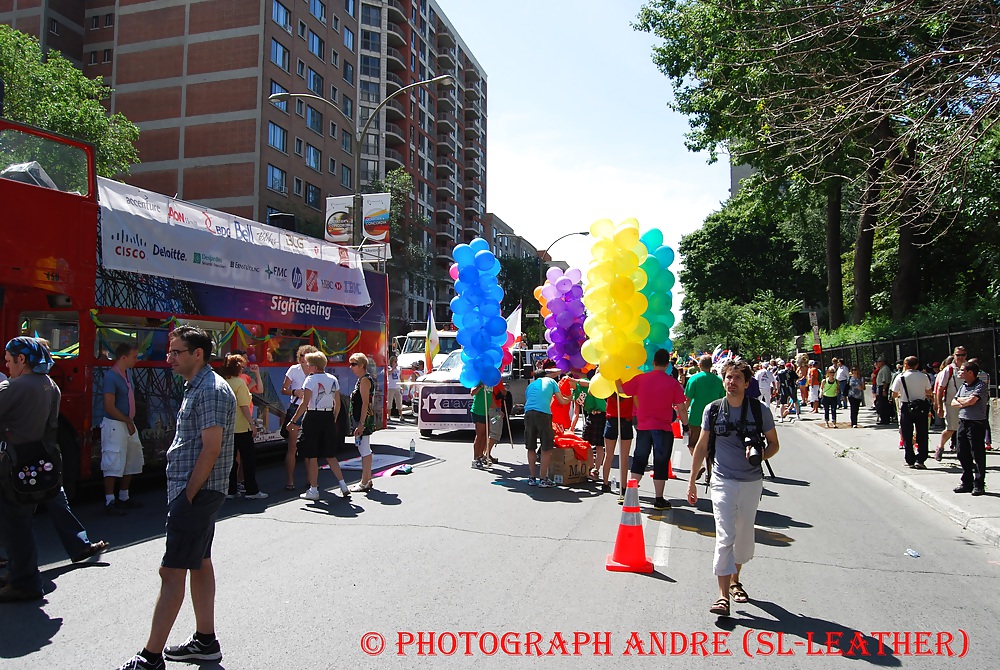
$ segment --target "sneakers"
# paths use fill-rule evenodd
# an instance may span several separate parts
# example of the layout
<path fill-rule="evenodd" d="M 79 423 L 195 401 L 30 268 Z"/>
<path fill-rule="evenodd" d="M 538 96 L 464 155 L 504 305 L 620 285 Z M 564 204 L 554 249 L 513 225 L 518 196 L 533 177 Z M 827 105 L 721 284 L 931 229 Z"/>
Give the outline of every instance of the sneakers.
<path fill-rule="evenodd" d="M 474 469 L 478 469 L 482 470 L 486 467 L 482 459 L 474 459 L 471 463 L 471 467 Z"/>
<path fill-rule="evenodd" d="M 610 485 L 606 483 L 601 485 L 601 492 L 604 493 L 608 493 L 612 492 L 612 489 Z"/>
<path fill-rule="evenodd" d="M 246 490 L 244 482 L 238 482 L 237 485 L 237 495 L 240 495 L 245 494 Z"/>
<path fill-rule="evenodd" d="M 161 658 L 160 663 L 153 663 L 149 661 L 139 653 L 137 653 L 130 659 L 121 665 L 117 670 L 162 670 L 165 668 L 165 664 Z"/>
<path fill-rule="evenodd" d="M 300 494 L 299 498 L 304 500 L 315 501 L 320 500 L 320 496 L 318 488 L 314 488 L 310 487 L 305 493 Z"/>
<path fill-rule="evenodd" d="M 973 487 L 963 484 L 953 489 L 953 493 L 973 493 Z"/>
<path fill-rule="evenodd" d="M 242 496 L 241 495 L 238 491 L 235 493 L 227 493 L 226 498 L 227 499 L 235 499 Z"/>
<path fill-rule="evenodd" d="M 528 486 L 536 486 L 538 485 L 538 481 L 537 479 L 533 477 L 528 477 L 527 482 Z"/>
<path fill-rule="evenodd" d="M 259 491 L 254 494 L 245 494 L 244 497 L 246 499 L 251 499 L 255 500 L 260 499 L 264 499 L 268 498 L 268 494 L 264 492 Z"/>
<path fill-rule="evenodd" d="M 117 500 L 113 501 L 105 505 L 105 514 L 111 516 L 124 516 L 126 513 Z"/>
<path fill-rule="evenodd" d="M 913 469 L 921 470 L 925 470 L 927 469 L 926 465 L 922 462 L 916 462 L 912 465 Z"/>
<path fill-rule="evenodd" d="M 671 509 L 671 503 L 665 499 L 661 497 L 655 498 L 653 507 L 657 510 L 667 510 Z"/>
<path fill-rule="evenodd" d="M 351 494 L 350 488 L 346 487 L 342 487 L 340 490 L 341 497 L 344 499 L 349 499 Z"/>
<path fill-rule="evenodd" d="M 985 486 L 973 486 L 971 493 L 972 496 L 981 496 L 985 494 Z"/>
<path fill-rule="evenodd" d="M 207 644 L 200 642 L 193 636 L 182 645 L 170 646 L 164 649 L 163 655 L 165 659 L 170 661 L 185 662 L 212 661 L 217 662 L 222 660 L 222 655 L 219 643 L 217 639 Z"/>
<path fill-rule="evenodd" d="M 119 499 L 116 501 L 118 506 L 123 509 L 138 509 L 143 507 L 142 503 L 133 498 L 129 498 L 128 500 L 123 500 Z"/>
<path fill-rule="evenodd" d="M 939 446 L 936 450 L 934 456 L 935 460 L 939 462 L 942 461 L 943 453 L 943 447 Z"/>
<path fill-rule="evenodd" d="M 624 489 L 622 489 L 619 494 L 617 501 L 619 505 L 623 505 L 624 503 L 625 497 L 625 493 Z"/>
<path fill-rule="evenodd" d="M 349 486 L 348 491 L 351 493 L 366 493 L 372 490 L 373 486 L 373 482 L 369 482 L 367 485 L 363 485 L 359 482 Z"/>
<path fill-rule="evenodd" d="M 551 488 L 556 486 L 554 482 L 547 478 L 543 478 L 538 481 L 538 488 Z"/>

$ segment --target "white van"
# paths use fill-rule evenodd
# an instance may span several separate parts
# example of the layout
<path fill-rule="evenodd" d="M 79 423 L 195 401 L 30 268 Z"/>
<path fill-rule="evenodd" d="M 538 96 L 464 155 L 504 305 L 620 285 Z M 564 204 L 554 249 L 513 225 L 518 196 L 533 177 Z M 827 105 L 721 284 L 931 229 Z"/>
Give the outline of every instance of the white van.
<path fill-rule="evenodd" d="M 405 377 L 409 379 L 410 373 L 418 360 L 423 368 L 426 339 L 426 330 L 410 331 L 406 336 L 401 348 L 398 358 L 398 364 Z M 452 351 L 461 348 L 456 339 L 457 331 L 439 331 L 438 334 L 440 346 L 440 350 L 432 362 L 435 368 L 439 367 Z"/>

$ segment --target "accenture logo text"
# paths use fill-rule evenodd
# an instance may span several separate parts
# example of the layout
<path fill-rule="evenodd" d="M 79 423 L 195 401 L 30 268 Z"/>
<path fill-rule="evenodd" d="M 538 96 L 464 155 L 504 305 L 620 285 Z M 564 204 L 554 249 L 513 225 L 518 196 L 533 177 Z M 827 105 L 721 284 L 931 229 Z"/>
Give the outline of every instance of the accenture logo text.
<path fill-rule="evenodd" d="M 143 196 L 142 198 L 126 195 L 125 197 L 127 204 L 134 208 L 146 211 L 154 212 L 158 213 L 162 211 L 160 205 L 154 202 L 149 201 L 148 196 Z"/>

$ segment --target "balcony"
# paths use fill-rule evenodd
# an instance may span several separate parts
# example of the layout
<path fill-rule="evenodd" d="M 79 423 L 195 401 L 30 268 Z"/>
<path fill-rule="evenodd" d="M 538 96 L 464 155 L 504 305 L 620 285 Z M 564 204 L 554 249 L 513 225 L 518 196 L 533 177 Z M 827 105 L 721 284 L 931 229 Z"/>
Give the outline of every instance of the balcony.
<path fill-rule="evenodd" d="M 442 25 L 439 30 L 437 36 L 438 49 L 444 49 L 453 48 L 457 45 L 454 37 L 446 27 Z"/>
<path fill-rule="evenodd" d="M 464 109 L 466 122 L 477 120 L 481 117 L 481 107 L 478 101 L 474 100 L 467 100 Z"/>
<path fill-rule="evenodd" d="M 405 46 L 407 43 L 403 29 L 400 25 L 390 21 L 387 25 L 387 43 L 391 46 L 396 47 Z"/>
<path fill-rule="evenodd" d="M 453 245 L 443 244 L 437 244 L 435 250 L 435 260 L 440 262 L 449 263 L 452 261 L 452 253 Z"/>
<path fill-rule="evenodd" d="M 464 206 L 464 210 L 467 218 L 471 219 L 474 217 L 482 215 L 482 208 L 478 199 L 479 198 L 474 198 L 470 199 L 466 198 Z"/>
<path fill-rule="evenodd" d="M 386 91 L 387 95 L 393 93 L 404 86 L 405 84 L 402 78 L 396 74 L 391 72 L 386 72 Z"/>
<path fill-rule="evenodd" d="M 469 220 L 471 221 L 466 221 L 463 229 L 463 233 L 466 239 L 470 240 L 476 237 L 481 237 L 484 233 L 484 229 L 482 223 Z"/>
<path fill-rule="evenodd" d="M 463 175 L 465 179 L 471 179 L 476 178 L 480 176 L 480 170 L 478 162 L 466 162 L 463 169 Z"/>
<path fill-rule="evenodd" d="M 408 117 L 402 105 L 398 100 L 392 99 L 394 100 L 388 100 L 384 107 L 387 114 L 386 119 L 404 119 Z"/>
<path fill-rule="evenodd" d="M 466 79 L 465 96 L 468 99 L 481 99 L 483 96 L 481 86 L 478 80 L 474 82 L 470 82 L 468 78 Z M 466 73 L 470 72 L 467 68 Z"/>
<path fill-rule="evenodd" d="M 406 71 L 408 67 L 405 57 L 400 50 L 393 47 L 388 47 L 386 56 L 387 67 L 389 70 L 400 71 Z"/>
<path fill-rule="evenodd" d="M 392 123 L 386 123 L 386 144 L 398 145 L 406 141 L 403 129 L 399 125 Z"/>
<path fill-rule="evenodd" d="M 445 158 L 437 162 L 435 167 L 436 173 L 439 177 L 445 176 L 446 177 L 452 177 L 455 173 L 455 168 L 453 162 L 447 158 Z"/>
<path fill-rule="evenodd" d="M 396 169 L 405 167 L 405 160 L 403 155 L 398 151 L 386 148 L 385 153 L 385 158 L 386 172 Z"/>
<path fill-rule="evenodd" d="M 464 130 L 464 135 L 467 140 L 479 140 L 482 133 L 482 127 L 479 121 L 476 121 L 471 123 L 467 123 Z"/>
<path fill-rule="evenodd" d="M 456 103 L 455 94 L 453 89 L 446 89 L 439 92 L 437 96 L 437 105 L 439 110 L 451 112 L 455 110 Z"/>
<path fill-rule="evenodd" d="M 436 216 L 439 221 L 453 221 L 458 217 L 458 213 L 456 205 L 447 202 L 439 201 L 436 207 Z"/>
<path fill-rule="evenodd" d="M 450 223 L 438 223 L 436 229 L 438 242 L 442 243 L 446 240 L 451 240 L 453 243 L 459 236 L 457 228 L 454 224 L 449 222 Z"/>
<path fill-rule="evenodd" d="M 452 180 L 448 179 L 439 179 L 436 183 L 437 194 L 439 200 L 447 199 L 456 197 L 456 192 Z M 448 205 L 450 206 L 456 209 L 458 208 L 453 205 Z"/>
<path fill-rule="evenodd" d="M 466 198 L 475 197 L 477 198 L 482 196 L 481 187 L 477 183 L 473 182 L 467 182 L 464 187 L 464 193 Z"/>
<path fill-rule="evenodd" d="M 464 145 L 464 157 L 467 161 L 471 159 L 477 159 L 481 154 L 480 150 L 479 150 L 472 141 Z"/>
<path fill-rule="evenodd" d="M 456 144 L 454 139 L 450 136 L 446 134 L 439 134 L 437 137 L 437 155 L 447 155 L 456 153 Z"/>
<path fill-rule="evenodd" d="M 387 14 L 390 19 L 393 19 L 402 23 L 406 23 L 408 19 L 405 9 L 399 0 L 387 0 Z"/>
<path fill-rule="evenodd" d="M 444 112 L 438 114 L 437 119 L 436 118 L 438 132 L 446 134 L 449 133 L 454 132 L 455 128 L 455 119 L 453 114 Z"/>
<path fill-rule="evenodd" d="M 456 66 L 455 53 L 455 48 L 443 49 L 438 53 L 438 69 L 444 72 L 449 72 L 454 70 Z"/>

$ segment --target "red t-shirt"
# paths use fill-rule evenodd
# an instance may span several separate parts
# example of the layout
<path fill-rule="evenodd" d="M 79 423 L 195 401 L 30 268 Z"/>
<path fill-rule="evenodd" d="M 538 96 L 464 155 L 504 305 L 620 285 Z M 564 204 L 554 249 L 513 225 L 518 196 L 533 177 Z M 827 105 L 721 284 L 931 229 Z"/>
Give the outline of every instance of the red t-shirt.
<path fill-rule="evenodd" d="M 561 403 L 553 396 L 550 406 L 551 410 L 553 423 L 560 425 L 565 429 L 569 429 L 571 424 L 570 415 L 570 405 Z M 558 382 L 558 386 L 561 393 L 566 396 L 571 396 L 572 392 L 576 385 L 576 381 L 569 377 L 565 377 Z"/>
<path fill-rule="evenodd" d="M 636 417 L 637 415 L 637 430 L 670 430 L 674 414 L 672 406 L 684 404 L 687 400 L 683 390 L 678 381 L 663 370 L 654 370 L 636 376 L 621 386 L 627 394 L 638 398 Z"/>
<path fill-rule="evenodd" d="M 631 420 L 634 413 L 634 401 L 632 397 L 620 397 L 617 393 L 612 395 L 607 399 L 606 408 L 606 417 L 620 418 Z M 621 410 L 619 412 L 619 402 Z"/>

